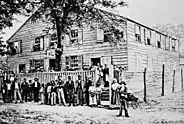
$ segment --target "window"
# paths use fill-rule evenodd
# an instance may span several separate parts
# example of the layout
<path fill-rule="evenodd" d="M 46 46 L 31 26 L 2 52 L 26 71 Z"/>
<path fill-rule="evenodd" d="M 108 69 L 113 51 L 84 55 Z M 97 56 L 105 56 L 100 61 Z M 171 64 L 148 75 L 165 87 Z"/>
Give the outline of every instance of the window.
<path fill-rule="evenodd" d="M 65 64 L 66 62 L 66 70 L 77 70 L 82 68 L 82 55 L 77 56 L 77 55 L 73 56 L 67 56 L 66 59 Z"/>
<path fill-rule="evenodd" d="M 147 32 L 147 45 L 151 45 L 151 30 L 150 30 L 148 31 Z"/>
<path fill-rule="evenodd" d="M 43 59 L 40 59 L 36 60 L 30 60 L 30 71 L 28 71 L 32 73 L 37 72 L 43 72 L 44 66 L 44 60 Z"/>
<path fill-rule="evenodd" d="M 33 45 L 33 51 L 40 51 L 44 49 L 43 45 L 44 47 L 44 36 L 39 37 L 35 38 L 36 39 L 32 42 L 34 42 Z"/>
<path fill-rule="evenodd" d="M 78 30 L 76 28 L 75 30 L 71 30 L 71 35 L 70 33 L 71 40 L 71 44 L 75 44 L 78 43 Z"/>
<path fill-rule="evenodd" d="M 145 27 L 143 31 L 144 35 L 144 40 L 146 44 L 146 32 L 147 34 Z"/>
<path fill-rule="evenodd" d="M 26 69 L 26 65 L 24 64 L 20 64 L 19 67 L 19 73 L 25 73 Z"/>
<path fill-rule="evenodd" d="M 166 37 L 165 49 L 168 50 L 170 50 L 170 37 Z"/>
<path fill-rule="evenodd" d="M 22 40 L 18 40 L 16 41 L 15 41 L 9 44 L 13 53 L 17 54 L 22 53 Z"/>
<path fill-rule="evenodd" d="M 161 48 L 161 35 L 159 34 L 157 34 L 157 47 L 160 48 Z"/>
<path fill-rule="evenodd" d="M 140 43 L 141 39 L 141 27 L 137 25 L 135 25 L 135 33 L 136 41 L 139 41 Z"/>
<path fill-rule="evenodd" d="M 57 34 L 55 33 L 51 35 L 50 48 L 50 49 L 54 49 L 57 48 Z"/>
<path fill-rule="evenodd" d="M 105 30 L 104 33 L 104 42 L 110 42 L 114 40 L 113 37 L 113 33 L 112 33 L 109 31 Z"/>
<path fill-rule="evenodd" d="M 172 38 L 172 50 L 175 51 L 175 47 L 176 45 L 175 46 L 176 39 Z"/>

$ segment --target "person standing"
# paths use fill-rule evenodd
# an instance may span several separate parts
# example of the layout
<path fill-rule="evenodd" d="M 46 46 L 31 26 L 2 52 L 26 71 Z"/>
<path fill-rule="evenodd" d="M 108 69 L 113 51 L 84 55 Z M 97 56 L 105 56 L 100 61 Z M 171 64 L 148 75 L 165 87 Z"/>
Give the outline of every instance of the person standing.
<path fill-rule="evenodd" d="M 46 90 L 47 92 L 47 100 L 46 102 L 49 106 L 51 102 L 51 94 L 52 86 L 52 82 L 53 81 L 49 82 L 48 81 Z"/>
<path fill-rule="evenodd" d="M 12 84 L 13 90 L 14 90 L 14 94 L 15 104 L 17 103 L 17 94 L 19 98 L 21 103 L 23 103 L 22 98 L 20 93 L 21 87 L 20 88 L 20 83 L 18 83 L 18 79 L 16 78 L 15 78 Z"/>
<path fill-rule="evenodd" d="M 40 84 L 37 77 L 36 79 L 35 77 L 33 85 L 34 95 L 34 102 L 38 102 L 40 100 L 38 99 L 39 95 Z"/>
<path fill-rule="evenodd" d="M 29 87 L 29 85 L 26 78 L 24 78 L 22 84 L 21 83 L 22 95 L 22 100 L 26 100 L 24 101 L 27 102 L 28 93 Z"/>
<path fill-rule="evenodd" d="M 102 89 L 103 89 L 101 84 L 99 83 L 97 83 L 96 86 L 96 91 L 97 105 L 100 106 L 101 104 L 101 99 Z"/>
<path fill-rule="evenodd" d="M 78 103 L 79 105 L 83 106 L 83 85 L 82 87 L 83 81 L 82 83 L 81 77 L 82 76 L 78 75 L 78 80 L 76 82 L 77 87 L 76 88 L 77 97 Z"/>
<path fill-rule="evenodd" d="M 104 87 L 109 87 L 109 68 L 107 68 L 107 64 L 105 64 L 105 68 L 103 70 L 103 75 Z"/>
<path fill-rule="evenodd" d="M 120 95 L 120 103 L 121 103 L 118 117 L 121 116 L 122 116 L 122 111 L 124 108 L 125 116 L 125 117 L 129 117 L 128 113 L 127 104 L 127 87 L 125 82 L 123 81 L 121 81 L 120 84 L 120 93 L 119 91 Z"/>
<path fill-rule="evenodd" d="M 51 105 L 56 105 L 56 97 L 57 93 L 56 95 L 57 89 L 57 88 L 54 81 L 53 80 L 51 91 Z"/>
<path fill-rule="evenodd" d="M 66 104 L 64 92 L 64 81 L 61 80 L 59 76 L 58 79 L 58 84 L 57 88 L 58 98 L 59 104 L 62 105 L 62 102 L 65 107 L 66 105 Z"/>
<path fill-rule="evenodd" d="M 111 89 L 112 94 L 111 92 L 112 96 L 111 97 L 111 104 L 113 105 L 117 105 L 118 104 L 118 100 L 119 96 L 118 98 L 119 94 L 119 90 L 118 92 L 119 88 L 119 85 L 116 78 L 114 78 L 112 82 Z"/>
<path fill-rule="evenodd" d="M 4 83 L 3 82 L 2 88 L 2 92 L 3 102 L 6 103 L 6 87 Z"/>
<path fill-rule="evenodd" d="M 87 105 L 88 107 L 89 105 L 89 87 L 91 86 L 92 82 L 89 78 L 91 77 L 89 76 L 86 77 L 86 82 L 84 86 L 85 97 L 85 101 Z"/>
<path fill-rule="evenodd" d="M 7 90 L 6 88 L 7 92 L 7 102 L 10 103 L 12 102 L 12 83 L 11 85 L 12 80 L 11 82 L 9 81 L 8 80 L 6 86 Z"/>
<path fill-rule="evenodd" d="M 71 76 L 68 76 L 68 81 L 66 83 L 66 87 L 68 96 L 69 106 L 71 106 L 72 102 L 74 107 L 75 105 L 74 101 L 75 103 L 74 98 L 74 93 L 75 89 L 74 85 L 74 81 L 71 80 Z"/>
<path fill-rule="evenodd" d="M 92 108 L 93 107 L 96 105 L 97 105 L 96 94 L 96 88 L 93 82 L 89 88 L 89 104 Z"/>
<path fill-rule="evenodd" d="M 41 100 L 40 99 L 40 104 L 44 104 L 44 99 L 45 101 L 44 96 L 44 84 L 41 84 L 41 87 L 39 91 Z"/>

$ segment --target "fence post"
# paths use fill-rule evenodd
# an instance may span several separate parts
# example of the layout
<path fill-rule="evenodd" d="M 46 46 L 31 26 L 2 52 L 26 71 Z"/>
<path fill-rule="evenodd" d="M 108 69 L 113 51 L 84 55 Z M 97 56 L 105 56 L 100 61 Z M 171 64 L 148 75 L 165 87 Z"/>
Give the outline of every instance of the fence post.
<path fill-rule="evenodd" d="M 145 68 L 143 73 L 144 75 L 144 102 L 147 102 L 147 95 L 146 92 L 147 94 L 146 89 L 146 68 Z"/>
<path fill-rule="evenodd" d="M 183 87 L 184 89 L 183 84 L 183 69 L 181 69 L 181 87 L 183 92 Z"/>
<path fill-rule="evenodd" d="M 162 91 L 161 96 L 164 96 L 164 75 L 165 65 L 163 63 L 162 74 Z"/>
<path fill-rule="evenodd" d="M 173 82 L 172 89 L 172 93 L 174 93 L 175 81 L 175 69 L 173 72 Z"/>

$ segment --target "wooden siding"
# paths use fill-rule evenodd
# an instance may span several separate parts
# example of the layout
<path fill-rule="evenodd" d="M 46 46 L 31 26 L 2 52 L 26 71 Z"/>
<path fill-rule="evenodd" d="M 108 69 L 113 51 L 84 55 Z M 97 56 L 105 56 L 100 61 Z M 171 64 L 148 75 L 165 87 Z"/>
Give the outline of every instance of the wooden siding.
<path fill-rule="evenodd" d="M 70 55 L 83 55 L 83 65 L 87 66 L 88 68 L 91 64 L 91 58 L 100 57 L 111 57 L 112 59 L 112 63 L 115 65 L 126 67 L 128 66 L 127 53 L 127 41 L 123 41 L 117 46 L 111 43 L 107 42 L 97 42 L 97 31 L 96 29 L 92 29 L 89 27 L 84 26 L 84 27 L 85 28 L 77 30 L 83 35 L 81 36 L 82 40 L 82 44 L 73 45 L 69 45 L 67 39 L 63 40 L 64 50 L 62 57 L 62 60 L 61 65 L 63 70 L 65 67 L 65 57 Z M 50 39 L 50 35 L 44 36 L 44 50 L 42 51 L 32 52 L 32 41 L 34 41 L 36 37 L 43 36 L 43 30 L 49 25 L 39 21 L 35 23 L 30 22 L 32 21 L 28 21 L 7 41 L 9 42 L 13 42 L 18 40 L 22 40 L 22 52 L 23 53 L 12 56 L 9 57 L 9 62 L 12 66 L 14 71 L 19 72 L 18 68 L 19 64 L 26 64 L 26 71 L 27 73 L 30 67 L 30 60 L 33 59 L 44 59 L 44 64 L 45 70 L 47 70 L 49 65 L 48 59 L 54 59 L 55 56 L 49 56 L 51 57 L 46 56 L 46 51 L 46 50 L 47 52 L 52 51 L 53 55 L 55 52 L 54 50 L 47 50 L 49 46 Z M 120 24 L 125 28 L 126 28 L 126 24 Z"/>
<path fill-rule="evenodd" d="M 166 70 L 166 71 L 170 71 L 175 68 L 176 68 L 177 65 L 179 65 L 179 54 L 177 51 L 165 50 L 163 49 L 166 47 L 158 48 L 155 46 L 156 38 L 154 38 L 155 33 L 152 30 L 152 37 L 151 41 L 152 45 L 145 45 L 143 41 L 143 35 L 141 35 L 141 40 L 140 42 L 136 41 L 135 34 L 135 23 L 133 22 L 128 21 L 127 24 L 127 32 L 128 38 L 127 36 L 128 42 L 128 70 L 131 71 L 143 71 L 143 68 L 147 68 L 151 70 L 149 71 L 160 71 L 162 68 L 162 64 L 165 64 Z M 164 44 L 165 46 L 165 43 L 164 42 L 160 43 L 163 45 Z M 145 27 L 140 27 L 143 28 Z M 147 67 L 150 66 L 152 67 Z M 141 31 L 142 33 L 142 30 Z M 139 61 L 141 62 L 138 62 Z"/>

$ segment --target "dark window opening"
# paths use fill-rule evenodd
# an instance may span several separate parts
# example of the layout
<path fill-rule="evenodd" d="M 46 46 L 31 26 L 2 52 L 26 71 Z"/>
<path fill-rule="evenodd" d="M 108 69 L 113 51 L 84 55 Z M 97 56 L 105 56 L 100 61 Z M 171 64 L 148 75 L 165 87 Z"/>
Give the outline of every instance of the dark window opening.
<path fill-rule="evenodd" d="M 161 44 L 160 41 L 157 41 L 157 47 L 160 48 L 161 48 Z"/>
<path fill-rule="evenodd" d="M 26 68 L 25 64 L 20 64 L 19 67 L 19 73 L 25 73 L 26 69 Z"/>
<path fill-rule="evenodd" d="M 147 44 L 150 45 L 151 45 L 151 43 L 150 38 L 147 38 Z"/>
<path fill-rule="evenodd" d="M 96 66 L 99 64 L 101 64 L 101 62 L 100 58 L 91 58 L 91 65 Z"/>

